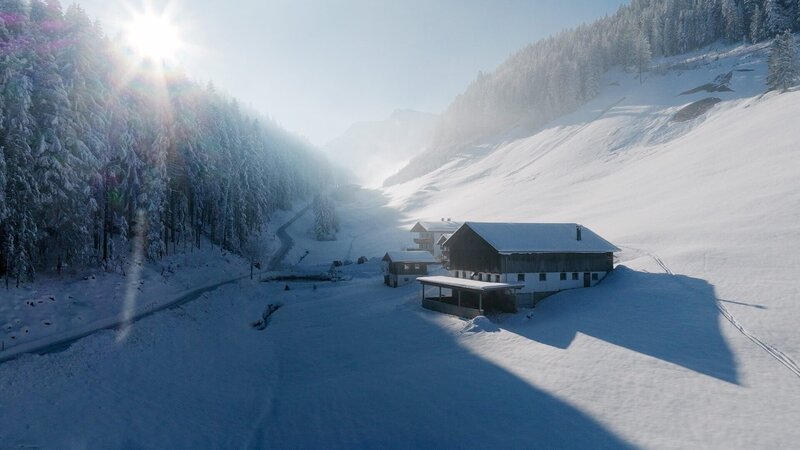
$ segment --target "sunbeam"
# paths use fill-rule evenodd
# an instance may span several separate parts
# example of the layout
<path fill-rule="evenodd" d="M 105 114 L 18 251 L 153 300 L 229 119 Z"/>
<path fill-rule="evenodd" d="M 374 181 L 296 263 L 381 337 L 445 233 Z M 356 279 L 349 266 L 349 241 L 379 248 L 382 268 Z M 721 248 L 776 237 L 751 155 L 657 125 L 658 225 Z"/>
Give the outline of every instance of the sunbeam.
<path fill-rule="evenodd" d="M 142 226 L 145 222 L 144 212 L 141 209 L 137 211 L 137 225 L 135 229 L 135 234 L 132 240 L 132 250 L 130 262 L 128 281 L 125 292 L 123 307 L 120 313 L 120 319 L 123 324 L 120 331 L 117 335 L 116 340 L 119 343 L 125 340 L 129 333 L 132 320 L 135 314 L 137 300 L 140 284 L 141 273 L 144 262 L 144 255 L 143 251 L 144 241 L 144 230 Z"/>

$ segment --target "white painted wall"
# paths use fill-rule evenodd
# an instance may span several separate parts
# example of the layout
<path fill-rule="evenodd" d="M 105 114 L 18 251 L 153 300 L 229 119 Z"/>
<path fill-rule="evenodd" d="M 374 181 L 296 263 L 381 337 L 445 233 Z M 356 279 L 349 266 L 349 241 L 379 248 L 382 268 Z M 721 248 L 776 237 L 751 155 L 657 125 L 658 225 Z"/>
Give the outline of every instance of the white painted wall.
<path fill-rule="evenodd" d="M 524 273 L 525 280 L 521 282 L 518 279 L 518 273 L 504 273 L 500 274 L 494 273 L 491 274 L 483 273 L 480 280 L 474 272 L 468 271 L 456 271 L 452 270 L 451 276 L 462 278 L 472 278 L 474 274 L 476 280 L 509 283 L 513 284 L 518 283 L 524 283 L 525 287 L 519 290 L 518 293 L 551 292 L 584 287 L 583 282 L 584 272 L 577 272 L 578 276 L 577 280 L 572 279 L 573 272 L 566 272 L 566 280 L 560 280 L 560 272 L 550 272 L 546 273 L 546 281 L 540 281 L 539 277 L 540 273 Z M 607 272 L 588 272 L 591 274 L 597 274 L 597 280 L 590 280 L 591 286 L 595 285 L 607 275 Z"/>

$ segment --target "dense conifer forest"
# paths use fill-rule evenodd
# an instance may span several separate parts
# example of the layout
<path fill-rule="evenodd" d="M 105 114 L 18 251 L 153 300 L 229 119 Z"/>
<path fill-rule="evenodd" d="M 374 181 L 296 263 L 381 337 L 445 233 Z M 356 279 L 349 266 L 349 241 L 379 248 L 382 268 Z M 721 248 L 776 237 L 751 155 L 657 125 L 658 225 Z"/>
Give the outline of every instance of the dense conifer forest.
<path fill-rule="evenodd" d="M 210 86 L 200 86 L 177 69 L 137 60 L 119 42 L 109 39 L 78 5 L 63 9 L 56 0 L 0 0 L 0 272 L 18 283 L 32 278 L 37 271 L 106 264 L 118 255 L 130 254 L 132 241 L 138 240 L 146 257 L 154 260 L 199 244 L 203 235 L 224 247 L 237 252 L 267 222 L 270 214 L 300 198 L 310 198 L 332 180 L 328 165 L 309 144 L 272 123 L 244 110 L 238 103 Z"/>

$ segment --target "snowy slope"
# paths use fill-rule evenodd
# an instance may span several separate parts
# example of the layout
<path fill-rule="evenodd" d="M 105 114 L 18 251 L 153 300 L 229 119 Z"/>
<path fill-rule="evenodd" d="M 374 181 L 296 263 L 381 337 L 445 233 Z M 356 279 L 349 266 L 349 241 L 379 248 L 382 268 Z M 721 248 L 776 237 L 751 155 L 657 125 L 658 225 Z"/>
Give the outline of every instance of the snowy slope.
<path fill-rule="evenodd" d="M 318 243 L 309 237 L 310 214 L 288 229 L 296 243 L 289 260 L 311 268 L 327 269 L 331 259 L 379 255 L 396 247 L 413 218 L 450 217 L 465 220 L 581 222 L 622 248 L 617 269 L 597 287 L 562 292 L 540 303 L 535 310 L 467 321 L 421 309 L 419 285 L 385 288 L 377 262 L 341 268 L 353 280 L 326 283 L 260 283 L 243 280 L 204 295 L 202 299 L 139 321 L 124 337 L 108 330 L 83 339 L 61 353 L 27 356 L 0 365 L 0 447 L 299 448 L 562 448 L 792 448 L 800 441 L 800 378 L 792 370 L 792 361 L 800 361 L 798 294 L 800 283 L 794 272 L 800 261 L 798 153 L 800 92 L 762 96 L 765 56 L 758 48 L 743 47 L 686 61 L 663 61 L 663 72 L 651 75 L 642 87 L 627 73 L 610 74 L 602 96 L 581 110 L 537 131 L 521 126 L 430 175 L 387 191 L 395 210 L 385 205 L 381 194 L 354 190 L 336 197 L 342 228 L 337 241 Z M 668 119 L 683 106 L 711 95 L 723 100 L 702 117 L 679 124 Z M 732 91 L 678 95 L 733 70 Z M 270 303 L 283 303 L 263 332 L 249 326 Z"/>
<path fill-rule="evenodd" d="M 796 127 L 800 111 L 800 92 L 763 95 L 767 53 L 763 46 L 742 46 L 659 62 L 661 70 L 650 75 L 642 86 L 630 73 L 610 73 L 602 95 L 580 110 L 539 130 L 515 129 L 467 157 L 452 161 L 436 172 L 389 190 L 394 205 L 413 217 L 453 216 L 468 220 L 577 222 L 586 224 L 617 245 L 657 254 L 676 272 L 702 279 L 714 286 L 717 296 L 727 300 L 732 312 L 765 339 L 800 360 L 800 334 L 795 332 L 800 313 L 800 281 L 795 273 L 800 260 L 800 130 Z M 671 122 L 671 117 L 683 106 L 710 96 L 723 100 L 704 115 L 688 122 Z M 731 92 L 681 94 L 732 71 Z"/>

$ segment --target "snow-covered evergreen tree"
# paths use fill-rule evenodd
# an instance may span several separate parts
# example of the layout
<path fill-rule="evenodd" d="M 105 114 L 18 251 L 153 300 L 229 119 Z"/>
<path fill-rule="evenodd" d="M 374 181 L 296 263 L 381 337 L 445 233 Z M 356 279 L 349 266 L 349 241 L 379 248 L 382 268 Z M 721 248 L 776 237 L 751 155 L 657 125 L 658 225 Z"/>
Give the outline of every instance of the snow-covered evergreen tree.
<path fill-rule="evenodd" d="M 800 79 L 800 60 L 793 34 L 788 30 L 783 33 L 776 36 L 770 48 L 770 53 L 768 61 L 768 67 L 767 84 L 768 90 L 773 90 L 784 91 L 797 84 Z"/>
<path fill-rule="evenodd" d="M 764 39 L 765 33 L 763 13 L 761 9 L 758 5 L 754 6 L 753 14 L 750 21 L 750 26 L 749 31 L 750 41 L 754 43 L 759 42 Z"/>
<path fill-rule="evenodd" d="M 317 195 L 314 200 L 312 206 L 315 218 L 313 230 L 316 240 L 336 240 L 336 234 L 339 230 L 339 223 L 334 206 L 330 198 L 325 195 Z"/>
<path fill-rule="evenodd" d="M 643 81 L 643 73 L 649 67 L 652 56 L 650 45 L 648 39 L 643 30 L 640 27 L 637 31 L 635 39 L 634 52 L 635 63 L 638 71 L 638 77 L 641 84 Z"/>
<path fill-rule="evenodd" d="M 767 36 L 773 36 L 784 31 L 791 26 L 790 14 L 786 7 L 781 0 L 766 0 L 764 5 L 765 27 Z"/>
<path fill-rule="evenodd" d="M 735 0 L 722 0 L 721 7 L 721 11 L 724 22 L 725 36 L 728 41 L 736 41 L 741 40 L 744 35 L 744 12 L 743 5 Z"/>
<path fill-rule="evenodd" d="M 213 89 L 203 88 L 165 67 L 170 76 L 156 76 L 147 68 L 133 66 L 125 51 L 104 37 L 98 25 L 92 23 L 81 8 L 73 4 L 63 13 L 57 0 L 0 0 L 0 276 L 8 275 L 20 282 L 31 277 L 35 269 L 58 267 L 64 262 L 107 261 L 112 255 L 114 238 L 135 237 L 148 257 L 155 259 L 183 247 L 199 245 L 201 233 L 232 250 L 240 250 L 276 208 L 285 207 L 322 189 L 331 180 L 327 164 L 306 144 L 268 121 L 261 124 L 238 107 L 236 102 Z"/>
<path fill-rule="evenodd" d="M 35 121 L 31 114 L 31 98 L 32 84 L 24 69 L 23 61 L 13 61 L 17 69 L 12 72 L 3 91 L 6 110 L 3 143 L 6 165 L 6 178 L 5 193 L 7 208 L 7 216 L 4 222 L 4 241 L 3 249 L 6 259 L 5 268 L 10 278 L 15 278 L 17 287 L 21 281 L 32 278 L 35 271 L 35 248 L 40 234 L 35 209 L 40 197 L 38 180 L 30 169 L 34 164 L 35 159 L 30 143 L 34 136 Z"/>
<path fill-rule="evenodd" d="M 34 147 L 35 165 L 33 169 L 39 183 L 38 219 L 45 238 L 42 249 L 46 262 L 54 264 L 60 272 L 63 262 L 85 261 L 92 253 L 90 226 L 95 204 L 89 194 L 87 177 L 91 176 L 94 157 L 79 138 L 74 126 L 74 116 L 67 87 L 63 81 L 57 61 L 61 47 L 49 44 L 63 39 L 64 22 L 62 13 L 57 2 L 43 3 L 35 0 L 31 2 L 32 32 L 36 49 L 32 60 L 33 72 L 32 110 L 37 126 Z"/>

